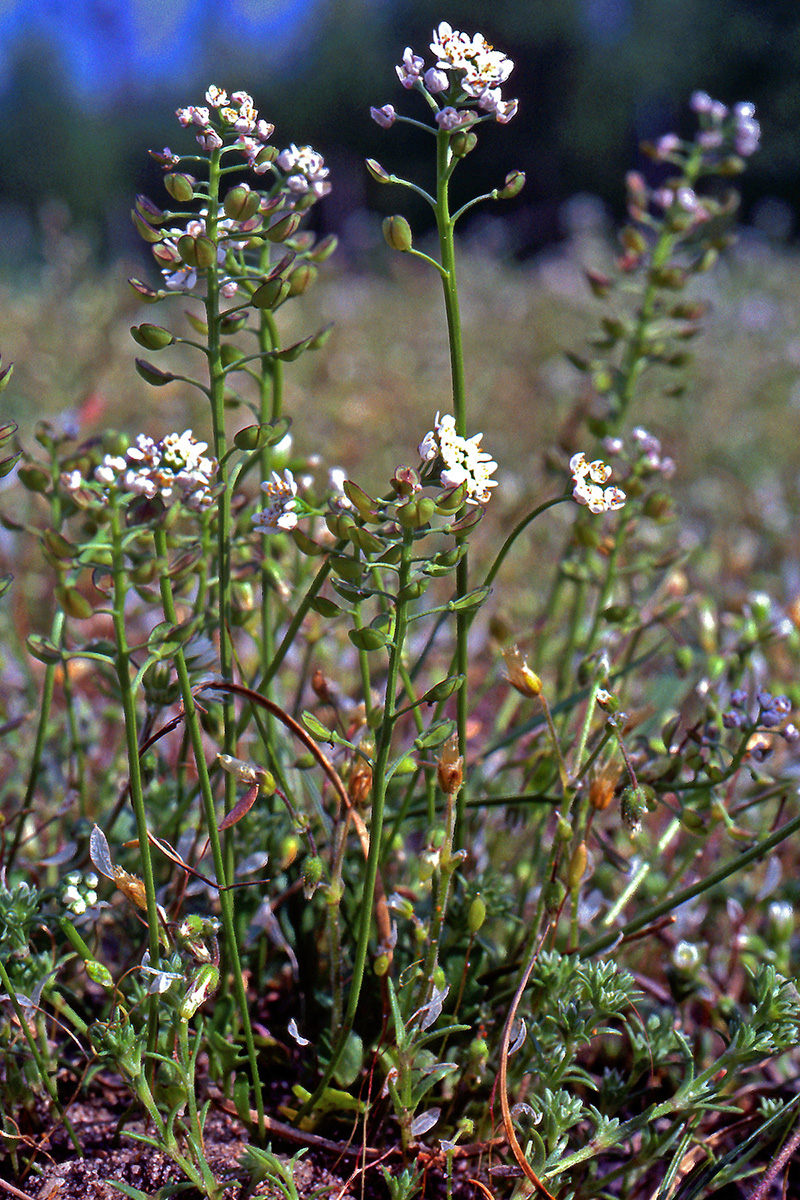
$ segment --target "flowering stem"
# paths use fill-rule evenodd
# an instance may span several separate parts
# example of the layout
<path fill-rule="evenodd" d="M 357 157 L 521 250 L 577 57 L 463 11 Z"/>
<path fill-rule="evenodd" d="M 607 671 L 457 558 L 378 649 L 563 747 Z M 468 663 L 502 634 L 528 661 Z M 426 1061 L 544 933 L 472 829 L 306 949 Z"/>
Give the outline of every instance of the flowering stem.
<path fill-rule="evenodd" d="M 437 188 L 435 213 L 440 246 L 443 290 L 448 330 L 454 415 L 457 435 L 466 438 L 466 391 L 462 332 L 457 287 L 454 238 L 454 224 L 449 211 L 449 180 L 452 173 L 452 152 L 449 132 L 441 128 L 437 134 Z M 457 720 L 459 753 L 466 758 L 466 733 L 468 710 L 468 691 L 467 684 L 468 658 L 467 639 L 470 622 L 469 611 L 458 610 L 456 614 L 456 672 L 464 677 L 457 693 Z M 468 557 L 466 553 L 456 566 L 456 598 L 462 598 L 469 590 Z M 457 795 L 454 841 L 454 849 L 458 848 L 462 839 L 465 810 L 465 787 Z"/>
<path fill-rule="evenodd" d="M 160 959 L 159 920 L 142 782 L 135 701 L 131 685 L 130 671 L 131 655 L 127 642 L 125 622 L 125 604 L 128 591 L 128 581 L 125 568 L 121 516 L 116 494 L 112 491 L 109 496 L 112 549 L 113 599 L 112 616 L 116 648 L 115 665 L 124 719 L 128 763 L 130 796 L 136 822 L 143 882 L 145 891 L 151 967 L 157 969 Z M 157 1033 L 157 996 L 151 995 L 149 1003 L 149 1046 L 153 1050 Z"/>
<path fill-rule="evenodd" d="M 226 947 L 247 1050 L 259 1124 L 259 1136 L 264 1134 L 264 1110 L 256 1053 L 238 950 L 231 894 L 225 885 L 227 877 L 203 743 L 202 731 L 183 650 L 179 648 L 175 656 L 175 663 L 184 711 L 184 719 L 190 738 L 196 766 L 206 825 L 219 892 L 219 900 Z M 173 624 L 178 624 L 171 581 L 168 571 L 166 530 L 159 523 L 154 530 L 155 553 L 160 563 L 159 577 L 162 606 L 166 620 Z"/>
<path fill-rule="evenodd" d="M 215 261 L 207 270 L 207 282 L 205 303 L 207 332 L 207 356 L 214 450 L 218 465 L 218 482 L 221 489 L 217 505 L 218 527 L 217 564 L 218 568 L 220 667 L 221 678 L 232 680 L 232 650 L 230 636 L 231 581 L 231 502 L 224 413 L 225 374 L 221 356 L 221 337 L 218 266 Z M 219 150 L 213 150 L 209 159 L 208 208 L 206 220 L 207 236 L 215 244 L 218 237 L 219 201 L 221 155 Z M 232 697 L 223 698 L 224 750 L 233 757 L 236 743 L 234 707 Z M 235 780 L 226 773 L 225 794 L 225 808 L 228 813 L 235 804 Z M 226 841 L 226 876 L 233 876 L 233 842 L 229 837 Z"/>
<path fill-rule="evenodd" d="M 350 988 L 338 1036 L 317 1088 L 301 1109 L 301 1114 L 310 1111 L 331 1079 L 341 1058 L 354 1023 L 364 977 L 374 906 L 374 898 L 381 854 L 385 803 L 396 711 L 395 707 L 408 618 L 408 601 L 402 599 L 411 575 L 411 562 L 414 546 L 413 531 L 405 530 L 403 536 L 402 555 L 398 571 L 395 632 L 389 656 L 382 721 L 378 731 L 373 776 L 372 810 L 370 826 L 369 851 L 367 859 Z"/>

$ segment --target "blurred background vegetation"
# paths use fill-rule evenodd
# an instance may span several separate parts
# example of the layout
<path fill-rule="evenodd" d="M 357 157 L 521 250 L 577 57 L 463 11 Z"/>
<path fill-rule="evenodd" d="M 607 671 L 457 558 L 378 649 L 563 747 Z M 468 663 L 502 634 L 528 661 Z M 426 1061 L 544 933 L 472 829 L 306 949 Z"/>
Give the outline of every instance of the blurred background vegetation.
<path fill-rule="evenodd" d="M 690 123 L 686 101 L 698 87 L 723 101 L 753 100 L 764 130 L 763 145 L 744 182 L 745 215 L 781 239 L 793 233 L 798 202 L 800 103 L 800 11 L 795 0 L 506 0 L 447 0 L 215 0 L 171 0 L 166 6 L 149 0 L 32 0 L 27 5 L 8 0 L 0 8 L 3 163 L 0 178 L 0 213 L 6 235 L 0 247 L 0 265 L 12 270 L 38 253 L 40 215 L 49 202 L 59 201 L 105 256 L 142 252 L 126 214 L 133 194 L 143 190 L 162 200 L 159 172 L 146 158 L 147 148 L 186 144 L 171 114 L 179 104 L 199 102 L 208 83 L 251 90 L 263 115 L 276 124 L 275 142 L 312 143 L 330 162 L 334 187 L 317 220 L 345 236 L 356 258 L 371 211 L 383 216 L 401 202 L 396 191 L 373 184 L 362 167 L 365 154 L 413 176 L 430 171 L 429 147 L 405 126 L 387 135 L 369 119 L 369 106 L 391 102 L 410 115 L 422 115 L 418 98 L 401 90 L 393 70 L 407 44 L 427 55 L 432 28 L 442 18 L 471 33 L 479 29 L 517 62 L 505 91 L 520 98 L 520 115 L 505 128 L 490 127 L 457 178 L 465 195 L 494 186 L 512 166 L 526 170 L 529 185 L 500 224 L 494 213 L 475 217 L 473 233 L 523 257 L 564 236 L 563 202 L 580 191 L 598 196 L 618 216 L 622 208 L 624 171 L 637 164 L 638 141 Z"/>

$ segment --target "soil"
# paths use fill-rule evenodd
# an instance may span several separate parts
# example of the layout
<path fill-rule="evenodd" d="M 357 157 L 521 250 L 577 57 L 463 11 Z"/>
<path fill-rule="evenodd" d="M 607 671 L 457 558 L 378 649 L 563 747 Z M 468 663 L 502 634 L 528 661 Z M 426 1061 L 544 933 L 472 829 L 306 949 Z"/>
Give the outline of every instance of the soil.
<path fill-rule="evenodd" d="M 20 1175 L 14 1172 L 9 1159 L 0 1159 L 0 1199 L 6 1194 L 21 1200 L 120 1200 L 121 1193 L 113 1184 L 123 1182 L 151 1196 L 164 1186 L 184 1180 L 181 1170 L 165 1155 L 148 1146 L 126 1138 L 125 1134 L 148 1133 L 145 1123 L 132 1115 L 124 1124 L 125 1133 L 117 1137 L 117 1129 L 126 1109 L 99 1094 L 69 1106 L 69 1117 L 83 1149 L 83 1157 L 77 1157 L 62 1128 L 55 1129 L 51 1137 L 26 1136 L 26 1153 L 19 1158 L 33 1161 L 34 1166 Z M 353 1144 L 330 1141 L 314 1134 L 296 1164 L 294 1178 L 300 1200 L 309 1200 L 313 1197 L 341 1200 L 359 1196 L 360 1200 L 386 1200 L 388 1190 L 380 1172 L 381 1165 L 394 1174 L 403 1170 L 399 1151 L 392 1146 L 379 1156 L 370 1154 L 366 1163 L 358 1151 L 358 1137 Z M 248 1145 L 246 1131 L 239 1119 L 218 1106 L 211 1106 L 204 1130 L 208 1161 L 217 1179 L 229 1183 L 225 1190 L 226 1200 L 239 1200 L 247 1194 L 247 1173 L 239 1162 Z M 452 1200 L 470 1200 L 486 1194 L 474 1183 L 475 1178 L 486 1179 L 479 1152 L 454 1163 Z M 443 1168 L 425 1151 L 415 1161 L 424 1171 L 424 1185 L 421 1194 L 427 1200 L 440 1200 L 447 1194 Z M 281 1135 L 279 1122 L 273 1122 L 268 1135 L 272 1149 L 287 1162 L 302 1148 L 303 1135 L 293 1129 L 291 1139 Z M 273 1185 L 261 1183 L 254 1195 L 278 1199 L 284 1195 Z M 180 1193 L 189 1200 L 196 1200 L 197 1193 L 191 1188 Z M 39 1152 L 30 1156 L 34 1144 Z"/>

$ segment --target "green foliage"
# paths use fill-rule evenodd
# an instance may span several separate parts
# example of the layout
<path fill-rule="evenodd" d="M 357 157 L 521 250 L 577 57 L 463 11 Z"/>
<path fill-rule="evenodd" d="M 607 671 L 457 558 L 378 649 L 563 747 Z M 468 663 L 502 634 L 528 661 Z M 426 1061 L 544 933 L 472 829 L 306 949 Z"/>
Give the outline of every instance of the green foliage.
<path fill-rule="evenodd" d="M 262 1081 L 279 1066 L 293 1098 L 294 1135 L 387 1141 L 400 1160 L 384 1178 L 392 1196 L 415 1196 L 423 1183 L 417 1156 L 440 1143 L 450 1195 L 461 1138 L 489 1142 L 500 1110 L 508 1157 L 558 1195 L 665 1194 L 680 1175 L 687 1196 L 743 1176 L 789 1110 L 783 1094 L 757 1109 L 745 1080 L 795 1071 L 799 1003 L 793 979 L 791 836 L 800 828 L 794 777 L 797 629 L 758 591 L 733 603 L 688 553 L 668 488 L 674 465 L 656 437 L 630 422 L 648 384 L 673 401 L 701 315 L 694 288 L 726 241 L 735 204 L 705 197 L 704 182 L 742 168 L 744 111 L 699 107 L 702 137 L 661 139 L 649 152 L 675 175 L 656 192 L 639 176 L 629 180 L 629 219 L 616 260 L 590 275 L 600 330 L 571 361 L 584 377 L 584 399 L 546 467 L 490 525 L 506 486 L 475 433 L 456 278 L 455 224 L 473 204 L 514 192 L 519 176 L 455 208 L 450 179 L 491 120 L 513 116 L 513 102 L 471 87 L 472 60 L 430 78 L 410 59 L 409 123 L 428 115 L 436 149 L 435 191 L 384 171 L 384 182 L 430 205 L 438 246 L 420 250 L 406 218 L 394 218 L 389 243 L 442 285 L 454 409 L 403 435 L 401 465 L 363 486 L 295 448 L 290 379 L 321 359 L 328 332 L 298 329 L 308 294 L 333 246 L 304 229 L 305 214 L 329 185 L 323 160 L 307 146 L 276 155 L 248 97 L 209 91 L 206 107 L 180 112 L 190 150 L 156 152 L 169 200 L 137 197 L 133 220 L 163 274 L 164 290 L 133 282 L 141 303 L 189 307 L 188 317 L 156 324 L 133 314 L 132 337 L 167 366 L 136 361 L 140 379 L 164 396 L 192 395 L 208 437 L 106 433 L 83 441 L 48 419 L 20 451 L 18 509 L 5 520 L 53 598 L 49 624 L 8 645 L 17 666 L 30 675 L 31 736 L 6 728 L 9 777 L 0 896 L 4 1139 L 18 1169 L 15 1121 L 43 1095 L 59 1116 L 58 1074 L 114 1069 L 150 1122 L 140 1139 L 163 1150 L 202 1195 L 221 1196 L 204 1142 L 208 1083 L 228 1097 L 256 1140 L 268 1134 Z M 298 1197 L 297 1164 L 253 1145 L 244 1162 L 253 1192 L 263 1184 L 286 1200 Z M 709 1149 L 709 1131 L 727 1133 L 744 1111 L 754 1130 L 739 1151 Z M 551 545 L 532 570 L 524 539 L 533 529 Z M 506 83 L 503 55 L 486 50 L 494 84 Z M 502 609 L 516 563 L 521 608 Z M 359 433 L 369 450 L 383 428 L 386 412 Z M 582 448 L 600 435 L 613 467 Z"/>

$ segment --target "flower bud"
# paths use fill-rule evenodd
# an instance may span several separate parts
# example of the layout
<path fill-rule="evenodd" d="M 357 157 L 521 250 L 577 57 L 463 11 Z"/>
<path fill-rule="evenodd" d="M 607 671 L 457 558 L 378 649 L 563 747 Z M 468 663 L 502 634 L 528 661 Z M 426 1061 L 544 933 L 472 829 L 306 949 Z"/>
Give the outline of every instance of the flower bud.
<path fill-rule="evenodd" d="M 435 67 L 430 67 L 424 74 L 423 79 L 425 87 L 430 94 L 437 94 L 447 90 L 450 84 L 449 77 L 445 71 Z"/>
<path fill-rule="evenodd" d="M 372 118 L 380 127 L 385 129 L 391 127 L 395 121 L 396 117 L 396 113 L 394 108 L 390 103 L 379 107 L 370 107 L 370 114 Z"/>
<path fill-rule="evenodd" d="M 412 247 L 413 241 L 411 229 L 407 220 L 401 214 L 385 218 L 382 224 L 382 228 L 385 240 L 390 247 L 401 252 L 408 252 Z"/>

